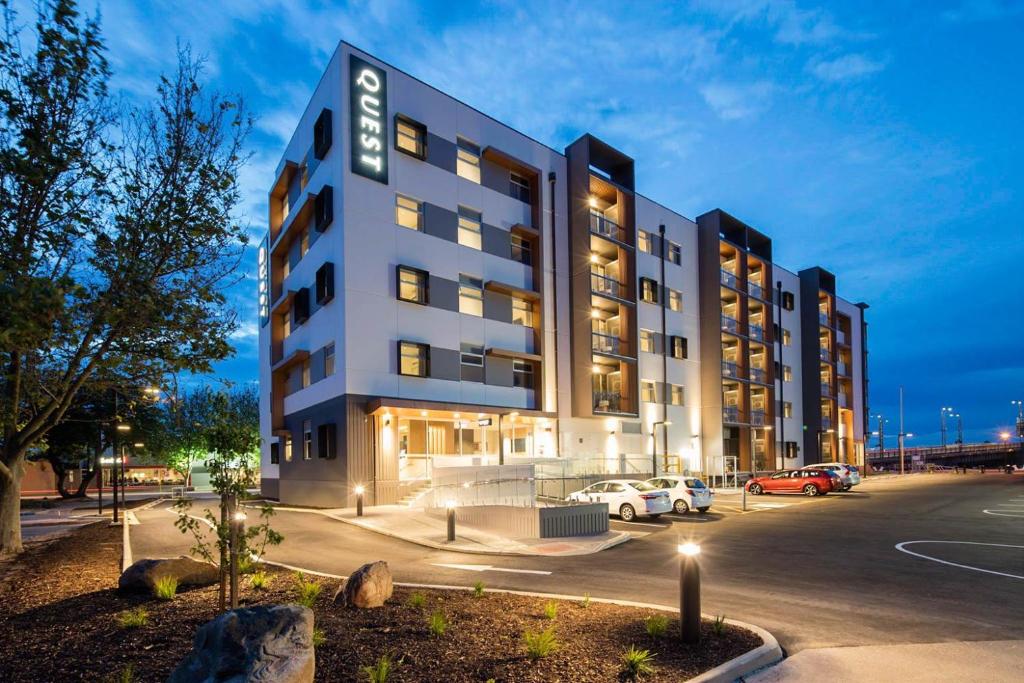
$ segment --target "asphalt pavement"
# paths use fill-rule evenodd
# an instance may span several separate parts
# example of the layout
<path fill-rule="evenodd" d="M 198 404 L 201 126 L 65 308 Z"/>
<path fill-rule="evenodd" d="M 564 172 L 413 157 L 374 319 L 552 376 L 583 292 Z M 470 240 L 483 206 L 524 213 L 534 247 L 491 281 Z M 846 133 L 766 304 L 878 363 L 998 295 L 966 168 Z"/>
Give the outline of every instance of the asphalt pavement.
<path fill-rule="evenodd" d="M 472 555 L 431 549 L 383 536 L 315 514 L 279 511 L 272 525 L 285 536 L 284 544 L 269 551 L 268 560 L 334 575 L 346 575 L 368 561 L 387 560 L 398 582 L 469 586 L 479 580 L 492 587 L 675 604 L 678 588 L 678 543 L 689 541 L 700 543 L 704 611 L 756 624 L 773 632 L 789 655 L 805 649 L 964 641 L 996 641 L 1020 638 L 1024 595 L 1024 474 L 938 474 L 869 480 L 852 491 L 811 499 L 798 496 L 749 497 L 747 512 L 730 500 L 706 514 L 666 515 L 657 520 L 627 524 L 616 520 L 611 526 L 636 533 L 634 540 L 594 555 L 552 558 Z M 139 513 L 141 525 L 132 529 L 135 558 L 166 556 L 188 551 L 189 541 L 173 527 L 174 516 L 167 503 Z"/>

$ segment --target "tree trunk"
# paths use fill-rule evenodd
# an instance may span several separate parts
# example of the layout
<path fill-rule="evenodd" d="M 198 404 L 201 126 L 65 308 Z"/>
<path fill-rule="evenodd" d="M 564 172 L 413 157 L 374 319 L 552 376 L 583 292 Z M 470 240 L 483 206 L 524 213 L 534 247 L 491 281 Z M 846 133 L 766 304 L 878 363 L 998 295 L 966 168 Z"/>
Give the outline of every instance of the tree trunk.
<path fill-rule="evenodd" d="M 10 467 L 11 477 L 0 474 L 0 556 L 17 554 L 23 551 L 20 520 L 20 504 L 21 482 L 23 470 L 19 459 Z"/>

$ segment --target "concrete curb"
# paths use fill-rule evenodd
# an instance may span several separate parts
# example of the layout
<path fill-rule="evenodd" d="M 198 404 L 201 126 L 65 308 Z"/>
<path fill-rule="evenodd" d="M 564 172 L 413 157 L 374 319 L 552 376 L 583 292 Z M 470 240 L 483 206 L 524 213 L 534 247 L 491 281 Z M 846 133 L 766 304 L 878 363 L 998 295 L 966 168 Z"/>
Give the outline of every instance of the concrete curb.
<path fill-rule="evenodd" d="M 275 509 L 286 511 L 316 514 L 375 533 L 432 549 L 478 555 L 502 556 L 539 557 L 559 557 L 580 556 L 594 554 L 628 541 L 631 537 L 629 532 L 618 532 L 618 536 L 609 539 L 598 545 L 595 549 L 555 553 L 547 553 L 513 550 L 489 550 L 471 547 L 457 546 L 404 536 L 388 530 L 375 527 L 358 522 L 352 519 L 341 517 L 321 510 L 275 506 Z M 559 539 L 549 539 L 553 543 L 559 542 Z"/>
<path fill-rule="evenodd" d="M 725 623 L 754 632 L 762 641 L 762 645 L 699 675 L 688 680 L 687 683 L 730 683 L 781 661 L 785 657 L 776 638 L 767 630 L 746 622 L 725 618 Z M 577 602 L 586 599 L 585 596 L 494 588 L 486 588 L 485 593 L 500 593 L 551 599 L 558 599 Z M 593 597 L 589 597 L 592 602 L 644 609 L 651 609 L 678 614 L 678 608 L 662 605 L 633 601 Z M 475 587 L 401 582 L 394 582 L 394 586 L 440 590 L 473 591 Z M 259 561 L 265 564 L 333 579 L 343 580 L 348 577 L 303 569 L 299 567 L 261 559 Z M 702 614 L 703 618 L 714 619 L 716 615 Z"/>
<path fill-rule="evenodd" d="M 122 573 L 130 567 L 133 563 L 133 556 L 130 538 L 130 530 L 133 518 L 136 525 L 139 523 L 137 519 L 132 511 L 126 511 L 122 525 L 122 546 L 121 569 Z"/>

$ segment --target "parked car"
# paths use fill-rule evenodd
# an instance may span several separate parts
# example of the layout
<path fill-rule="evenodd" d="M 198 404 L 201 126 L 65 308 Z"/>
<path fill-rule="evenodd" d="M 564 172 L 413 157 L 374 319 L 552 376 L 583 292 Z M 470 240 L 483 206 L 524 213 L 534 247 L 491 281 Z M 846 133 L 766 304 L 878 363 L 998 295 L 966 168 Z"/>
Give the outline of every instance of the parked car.
<path fill-rule="evenodd" d="M 832 477 L 828 471 L 819 469 L 802 469 L 798 470 L 782 470 L 765 477 L 758 477 L 748 480 L 745 485 L 746 490 L 755 496 L 764 493 L 801 493 L 808 496 L 824 495 L 832 491 L 834 486 Z"/>
<path fill-rule="evenodd" d="M 598 482 L 582 490 L 570 494 L 566 500 L 576 502 L 606 502 L 609 507 L 609 514 L 620 516 L 623 521 L 632 521 L 638 516 L 646 516 L 655 518 L 672 510 L 672 503 L 668 492 L 658 489 L 644 481 L 619 479 Z"/>
<path fill-rule="evenodd" d="M 801 469 L 824 469 L 836 473 L 843 485 L 843 490 L 848 490 L 862 482 L 859 472 L 856 467 L 843 463 L 833 462 L 808 465 Z"/>
<path fill-rule="evenodd" d="M 673 503 L 673 509 L 676 513 L 685 514 L 691 509 L 695 509 L 702 513 L 708 512 L 713 502 L 713 492 L 699 479 L 690 477 L 667 476 L 648 479 L 647 483 L 659 489 L 668 491 Z"/>

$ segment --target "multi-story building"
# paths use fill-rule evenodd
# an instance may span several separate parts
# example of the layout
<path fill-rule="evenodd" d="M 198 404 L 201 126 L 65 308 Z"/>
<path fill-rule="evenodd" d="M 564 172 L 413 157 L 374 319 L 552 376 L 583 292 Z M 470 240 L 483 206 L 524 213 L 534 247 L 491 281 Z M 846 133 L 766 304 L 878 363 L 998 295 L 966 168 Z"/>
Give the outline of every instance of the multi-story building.
<path fill-rule="evenodd" d="M 819 268 L 793 274 L 772 263 L 771 239 L 717 209 L 692 221 L 636 193 L 633 158 L 586 134 L 560 153 L 347 44 L 341 43 L 303 115 L 270 187 L 269 234 L 260 249 L 260 351 L 263 494 L 288 502 L 328 506 L 349 505 L 355 485 L 363 485 L 371 503 L 395 502 L 428 484 L 436 467 L 540 462 L 574 473 L 702 472 L 710 475 L 796 465 L 823 457 L 862 462 L 866 412 L 863 308 L 836 297 L 834 276 Z"/>

